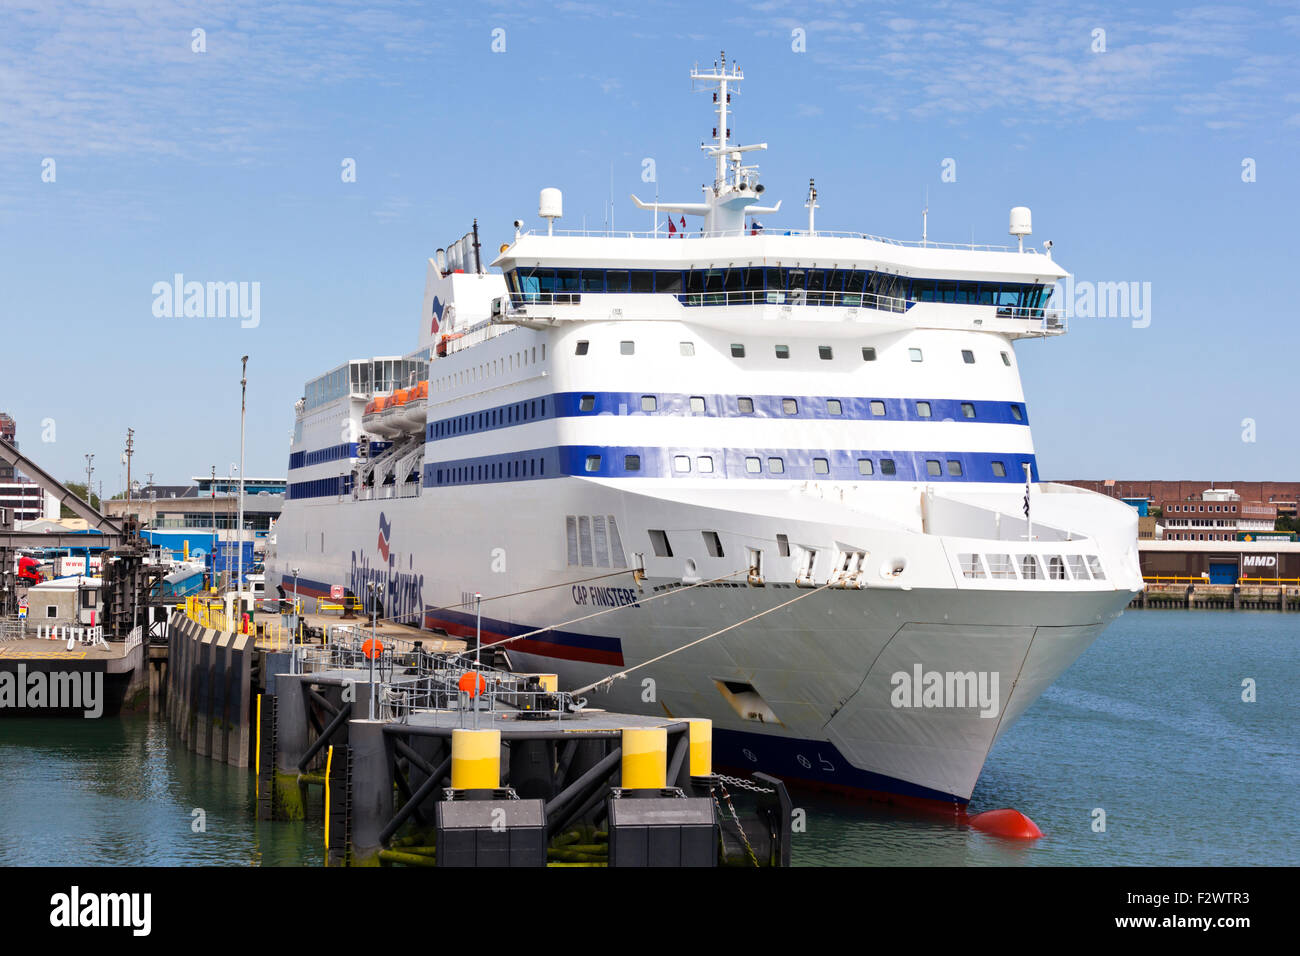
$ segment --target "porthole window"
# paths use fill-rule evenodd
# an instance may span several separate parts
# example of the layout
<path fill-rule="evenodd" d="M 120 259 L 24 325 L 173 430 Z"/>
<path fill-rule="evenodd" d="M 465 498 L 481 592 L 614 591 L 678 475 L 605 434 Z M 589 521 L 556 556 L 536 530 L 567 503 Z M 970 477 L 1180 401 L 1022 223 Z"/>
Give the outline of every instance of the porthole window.
<path fill-rule="evenodd" d="M 937 460 L 927 460 L 926 463 L 927 474 L 930 476 L 940 476 L 942 472 L 941 463 Z"/>
<path fill-rule="evenodd" d="M 1016 404 L 1012 404 L 1010 408 L 1013 418 L 1017 421 L 1023 421 L 1023 412 L 1020 406 Z"/>
<path fill-rule="evenodd" d="M 914 362 L 919 363 L 923 361 L 922 350 L 919 348 L 909 348 L 909 356 L 911 361 Z"/>
<path fill-rule="evenodd" d="M 738 343 L 733 343 L 730 347 L 731 356 L 735 358 L 745 358 L 745 348 L 744 344 Z"/>
<path fill-rule="evenodd" d="M 641 460 L 639 455 L 632 454 L 625 456 L 624 465 L 626 471 L 639 471 L 641 467 Z"/>
<path fill-rule="evenodd" d="M 1004 462 L 996 460 L 991 462 L 993 475 L 1000 478 L 1006 476 L 1006 470 Z"/>
<path fill-rule="evenodd" d="M 822 360 L 833 360 L 833 350 L 831 346 L 826 345 L 818 346 L 819 358 Z"/>
<path fill-rule="evenodd" d="M 956 477 L 961 477 L 963 473 L 962 463 L 958 460 L 947 460 L 947 469 L 949 476 Z"/>
<path fill-rule="evenodd" d="M 829 474 L 829 464 L 827 459 L 823 458 L 814 458 L 813 463 L 814 473 L 821 475 Z"/>
<path fill-rule="evenodd" d="M 746 457 L 745 462 L 746 471 L 751 474 L 756 474 L 761 472 L 761 460 L 757 457 Z"/>
<path fill-rule="evenodd" d="M 652 412 L 657 410 L 657 397 L 653 395 L 646 395 L 641 397 L 641 410 L 645 412 Z"/>
<path fill-rule="evenodd" d="M 886 415 L 886 407 L 884 402 L 879 400 L 872 400 L 870 403 L 870 411 L 872 416 L 878 417 L 882 417 Z"/>
<path fill-rule="evenodd" d="M 1000 354 L 1002 361 L 1004 365 L 1009 367 L 1011 364 L 1009 353 L 1003 350 Z"/>
<path fill-rule="evenodd" d="M 963 417 L 970 419 L 976 418 L 976 412 L 973 403 L 967 402 L 962 402 L 961 407 Z"/>
<path fill-rule="evenodd" d="M 880 461 L 880 472 L 884 475 L 896 475 L 896 465 L 894 460 L 890 458 L 882 458 Z"/>
<path fill-rule="evenodd" d="M 782 409 L 784 414 L 789 415 L 796 415 L 798 412 L 797 401 L 792 398 L 786 398 L 782 400 Z"/>
<path fill-rule="evenodd" d="M 594 395 L 582 395 L 580 398 L 580 402 L 579 411 L 590 411 L 594 410 Z"/>
<path fill-rule="evenodd" d="M 601 464 L 601 455 L 590 455 L 586 456 L 585 469 L 588 472 L 595 472 L 599 471 Z"/>
<path fill-rule="evenodd" d="M 858 469 L 860 474 L 865 475 L 872 475 L 874 472 L 873 462 L 870 458 L 858 459 Z"/>
<path fill-rule="evenodd" d="M 867 362 L 871 362 L 876 360 L 876 349 L 873 347 L 863 347 L 861 350 L 863 360 Z"/>
<path fill-rule="evenodd" d="M 754 411 L 754 406 L 752 398 L 746 397 L 740 397 L 738 400 L 738 410 L 743 414 L 752 414 Z"/>
<path fill-rule="evenodd" d="M 620 353 L 623 355 L 633 355 L 635 351 L 635 345 L 634 341 L 628 340 L 620 341 Z"/>
<path fill-rule="evenodd" d="M 690 460 L 689 456 L 682 455 L 674 456 L 674 471 L 685 473 L 691 470 Z"/>
<path fill-rule="evenodd" d="M 699 396 L 692 396 L 690 399 L 690 409 L 692 413 L 703 413 L 705 410 L 705 401 L 703 397 Z"/>
<path fill-rule="evenodd" d="M 827 411 L 830 416 L 838 416 L 842 414 L 842 410 L 841 401 L 834 399 L 827 399 Z"/>
<path fill-rule="evenodd" d="M 679 343 L 680 353 L 683 357 L 695 356 L 695 347 L 693 342 L 689 341 Z"/>
<path fill-rule="evenodd" d="M 962 350 L 962 356 L 964 364 L 975 364 L 975 358 L 972 350 Z"/>
<path fill-rule="evenodd" d="M 789 345 L 775 345 L 775 355 L 777 359 L 789 359 L 790 355 Z"/>
<path fill-rule="evenodd" d="M 778 457 L 768 457 L 768 469 L 771 474 L 780 474 L 784 473 L 784 463 L 782 458 Z"/>
<path fill-rule="evenodd" d="M 576 343 L 575 350 L 575 355 L 584 356 L 588 354 L 589 346 L 589 342 L 586 340 L 581 340 Z"/>
<path fill-rule="evenodd" d="M 928 418 L 932 417 L 931 407 L 929 401 L 917 401 L 916 406 L 918 417 L 924 418 Z"/>
<path fill-rule="evenodd" d="M 712 473 L 714 469 L 713 457 L 709 456 L 699 456 L 697 459 L 697 466 L 700 473 Z"/>

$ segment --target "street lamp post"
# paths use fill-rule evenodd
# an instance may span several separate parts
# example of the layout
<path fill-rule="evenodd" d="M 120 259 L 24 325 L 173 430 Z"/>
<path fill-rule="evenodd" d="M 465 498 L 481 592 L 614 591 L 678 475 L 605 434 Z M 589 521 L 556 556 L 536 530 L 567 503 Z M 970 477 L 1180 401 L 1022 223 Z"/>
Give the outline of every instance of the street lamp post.
<path fill-rule="evenodd" d="M 249 356 L 245 355 L 241 360 L 241 408 L 239 482 L 238 518 L 237 532 L 235 537 L 238 550 L 238 560 L 237 595 L 242 595 L 243 585 L 242 536 L 244 521 L 245 426 L 246 410 L 246 367 Z M 242 596 L 238 599 L 242 601 Z"/>

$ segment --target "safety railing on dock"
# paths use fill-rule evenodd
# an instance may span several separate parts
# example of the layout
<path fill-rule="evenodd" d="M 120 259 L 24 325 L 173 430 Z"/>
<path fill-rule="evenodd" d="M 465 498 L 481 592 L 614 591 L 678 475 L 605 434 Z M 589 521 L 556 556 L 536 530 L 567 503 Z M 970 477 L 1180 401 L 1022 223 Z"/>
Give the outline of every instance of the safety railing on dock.
<path fill-rule="evenodd" d="M 242 632 L 253 636 L 257 647 L 266 650 L 278 651 L 287 650 L 291 643 L 291 635 L 278 621 L 253 619 L 248 622 L 234 621 L 226 613 L 222 602 L 199 596 L 190 596 L 185 599 L 184 612 L 189 619 L 205 628 L 228 633 Z"/>

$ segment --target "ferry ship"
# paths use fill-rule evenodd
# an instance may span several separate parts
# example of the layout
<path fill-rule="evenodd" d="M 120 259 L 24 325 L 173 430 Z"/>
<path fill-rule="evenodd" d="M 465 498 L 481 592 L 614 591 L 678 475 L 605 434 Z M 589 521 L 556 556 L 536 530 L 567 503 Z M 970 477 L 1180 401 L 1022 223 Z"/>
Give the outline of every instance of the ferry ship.
<path fill-rule="evenodd" d="M 775 228 L 752 155 L 767 145 L 734 145 L 728 123 L 741 70 L 723 61 L 691 73 L 695 87 L 711 93 L 717 126 L 703 148 L 715 172 L 698 203 L 633 200 L 654 224 L 647 233 L 563 232 L 560 190 L 542 189 L 536 231 L 514 222 L 514 237 L 487 263 L 475 229 L 428 260 L 418 345 L 409 355 L 352 359 L 308 383 L 297 405 L 286 502 L 267 552 L 266 579 L 313 604 L 345 588 L 381 616 L 490 644 L 505 641 L 513 669 L 557 674 L 562 689 L 584 688 L 632 667 L 632 675 L 585 694 L 589 706 L 713 719 L 716 764 L 771 772 L 789 781 L 911 804 L 965 808 L 993 743 L 1122 611 L 1141 587 L 1134 510 L 1107 497 L 1040 479 L 1014 343 L 1066 332 L 1063 314 L 1049 305 L 1053 285 L 1067 274 L 1044 249 L 1025 248 L 1030 211 L 1011 210 L 1012 246 L 949 245 L 816 230 L 817 193 L 810 182 L 806 228 Z"/>

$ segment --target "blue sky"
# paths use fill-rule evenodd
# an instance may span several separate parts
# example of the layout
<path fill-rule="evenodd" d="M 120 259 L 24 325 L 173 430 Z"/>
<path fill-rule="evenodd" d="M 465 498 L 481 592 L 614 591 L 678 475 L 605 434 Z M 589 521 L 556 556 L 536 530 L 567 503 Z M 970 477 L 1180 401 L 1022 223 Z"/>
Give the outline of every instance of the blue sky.
<path fill-rule="evenodd" d="M 787 210 L 766 225 L 799 225 L 808 177 L 819 183 L 818 226 L 917 239 L 927 190 L 931 239 L 1004 243 L 1009 206 L 1033 207 L 1035 234 L 1080 281 L 1151 283 L 1149 327 L 1124 319 L 1075 317 L 1065 337 L 1017 346 L 1044 477 L 1294 479 L 1300 460 L 1294 408 L 1297 331 L 1292 243 L 1283 237 L 1300 207 L 1300 3 L 1203 6 L 1012 3 L 489 3 L 485 4 L 178 2 L 72 4 L 0 0 L 0 408 L 17 418 L 21 446 L 57 475 L 78 478 L 91 451 L 106 494 L 122 488 L 119 456 L 128 426 L 136 430 L 135 476 L 177 483 L 238 460 L 239 356 L 249 354 L 248 475 L 284 475 L 293 404 L 307 379 L 356 354 L 399 354 L 415 347 L 425 258 L 479 220 L 485 249 L 496 249 L 517 216 L 533 223 L 540 186 L 562 187 L 568 227 L 606 220 L 612 170 L 617 227 L 648 227 L 626 194 L 653 192 L 640 180 L 643 157 L 655 158 L 662 196 L 693 202 L 711 170 L 697 148 L 713 126 L 705 94 L 691 94 L 687 70 L 726 51 L 747 73 L 732 130 L 742 142 L 768 141 L 762 179 Z M 189 280 L 260 282 L 261 325 L 245 330 L 236 319 L 155 318 L 152 287 L 180 272 Z M 343 159 L 356 159 L 357 182 L 341 182 Z M 206 53 L 193 52 L 193 30 L 205 30 Z M 945 159 L 955 160 L 956 182 L 941 181 Z M 1255 442 L 1243 441 L 1243 419 L 1255 420 Z M 504 30 L 505 52 L 491 50 L 496 28 Z M 1243 182 L 1243 161 L 1253 160 L 1255 182 Z"/>

